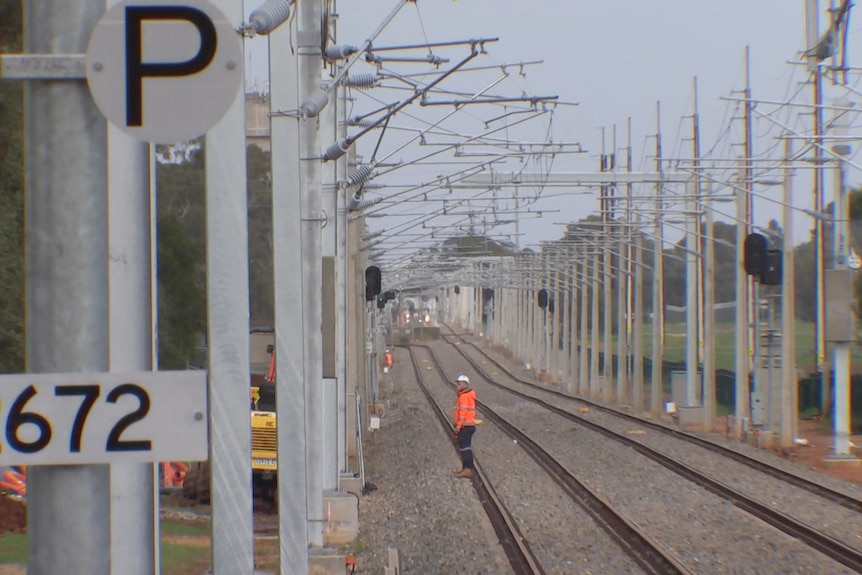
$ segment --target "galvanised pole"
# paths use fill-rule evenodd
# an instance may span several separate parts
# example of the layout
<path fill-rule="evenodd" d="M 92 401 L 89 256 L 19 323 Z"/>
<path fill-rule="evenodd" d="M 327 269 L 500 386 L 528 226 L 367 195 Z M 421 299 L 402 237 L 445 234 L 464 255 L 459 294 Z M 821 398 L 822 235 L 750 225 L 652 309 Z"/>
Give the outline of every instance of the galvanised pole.
<path fill-rule="evenodd" d="M 549 308 L 550 317 L 548 335 L 548 373 L 553 377 L 559 377 L 558 361 L 559 341 L 560 315 L 564 307 L 564 303 L 562 299 L 561 279 L 558 266 L 559 256 L 557 253 L 549 254 L 550 264 L 549 272 L 552 297 L 554 298 L 554 308 L 552 312 Z"/>
<path fill-rule="evenodd" d="M 714 429 L 715 415 L 715 390 L 716 386 L 715 369 L 715 261 L 714 224 L 710 198 L 712 194 L 710 185 L 707 189 L 707 199 L 701 204 L 705 206 L 705 232 L 703 257 L 704 261 L 704 273 L 703 340 L 703 393 L 702 397 L 703 413 L 703 432 L 710 432 Z"/>
<path fill-rule="evenodd" d="M 529 263 L 530 269 L 530 284 L 532 289 L 529 291 L 527 305 L 530 329 L 529 336 L 529 344 L 527 360 L 534 371 L 537 365 L 538 349 L 539 325 L 538 318 L 540 310 L 537 305 L 536 295 L 541 287 L 538 269 L 534 256 Z"/>
<path fill-rule="evenodd" d="M 797 430 L 798 390 L 796 371 L 795 342 L 795 261 L 793 249 L 793 210 L 792 206 L 793 196 L 793 171 L 791 167 L 793 154 L 792 138 L 785 138 L 784 143 L 784 162 L 782 194 L 782 226 L 783 230 L 782 273 L 781 326 L 782 340 L 782 386 L 780 416 L 780 445 L 785 448 L 792 447 Z"/>
<path fill-rule="evenodd" d="M 570 278 L 571 276 L 570 288 L 571 298 L 569 318 L 570 317 L 568 328 L 566 332 L 569 336 L 568 348 L 569 352 L 569 362 L 568 366 L 569 374 L 566 391 L 571 394 L 575 394 L 578 388 L 577 383 L 579 375 L 579 355 L 578 344 L 579 338 L 578 333 L 579 315 L 579 295 L 580 289 L 579 279 L 577 276 L 577 261 L 574 248 L 572 246 L 570 256 Z"/>
<path fill-rule="evenodd" d="M 831 397 L 826 358 L 825 323 L 825 261 L 825 238 L 823 220 L 818 217 L 815 221 L 815 302 L 816 306 L 815 331 L 816 364 L 821 384 L 821 411 L 825 414 L 829 414 L 831 409 Z M 823 104 L 823 79 L 818 59 L 812 56 L 808 56 L 808 69 L 812 76 L 813 98 L 812 116 L 814 137 L 813 142 L 813 210 L 820 215 L 824 210 L 824 169 L 823 140 L 824 129 Z M 820 42 L 819 21 L 819 0 L 805 0 L 806 53 L 812 54 Z M 750 101 L 750 95 L 745 95 Z"/>
<path fill-rule="evenodd" d="M 638 215 L 636 224 L 634 277 L 633 320 L 633 349 L 632 402 L 634 413 L 641 413 L 644 408 L 644 404 L 643 333 L 644 300 L 643 287 L 643 236 L 639 230 L 640 219 Z"/>
<path fill-rule="evenodd" d="M 32 373 L 107 372 L 109 367 L 108 204 L 106 121 L 92 99 L 84 79 L 59 81 L 28 81 L 25 85 L 25 151 L 26 179 L 25 203 L 26 289 L 26 371 Z M 108 465 L 76 465 L 72 466 L 32 466 L 28 471 L 29 575 L 82 574 L 109 575 L 111 567 L 110 536 L 110 486 Z M 30 0 L 25 3 L 24 48 L 30 54 L 85 54 L 89 36 L 105 9 L 105 4 L 83 0 Z"/>
<path fill-rule="evenodd" d="M 651 365 L 650 413 L 655 417 L 662 413 L 661 404 L 663 392 L 663 362 L 664 308 L 663 285 L 663 232 L 662 217 L 663 203 L 662 199 L 663 185 L 660 181 L 656 186 L 654 234 L 652 314 Z M 656 107 L 657 130 L 656 137 L 656 171 L 662 173 L 662 168 L 661 106 L 657 102 Z"/>
<path fill-rule="evenodd" d="M 550 254 L 543 252 L 540 256 L 542 261 L 541 287 L 547 289 L 548 299 L 548 305 L 541 312 L 542 339 L 541 368 L 546 375 L 550 375 L 550 346 L 552 322 L 549 322 L 550 306 L 550 302 L 554 294 L 550 267 L 552 263 L 550 260 Z"/>
<path fill-rule="evenodd" d="M 601 387 L 600 391 L 602 400 L 606 402 L 612 401 L 614 387 L 613 382 L 612 331 L 612 321 L 611 302 L 612 294 L 611 251 L 610 245 L 611 239 L 611 231 L 609 225 L 613 211 L 613 198 L 614 188 L 605 185 L 602 189 L 603 209 L 603 218 L 604 222 L 603 231 L 604 246 L 602 251 L 603 315 L 602 321 L 603 325 L 603 358 Z M 602 154 L 602 171 L 611 171 L 614 167 L 615 154 L 606 155 Z"/>
<path fill-rule="evenodd" d="M 302 255 L 301 271 L 303 287 L 302 296 L 303 306 L 302 321 L 305 338 L 303 350 L 305 355 L 303 369 L 304 392 L 306 397 L 307 485 L 308 531 L 309 545 L 321 548 L 324 544 L 323 531 L 326 518 L 323 497 L 323 406 L 322 339 L 322 242 L 321 234 L 322 220 L 322 167 L 319 158 L 323 146 L 318 119 L 302 114 L 299 125 L 300 181 L 300 243 Z M 296 49 L 298 56 L 299 99 L 301 104 L 307 102 L 320 90 L 322 65 L 322 0 L 304 0 L 296 3 Z"/>
<path fill-rule="evenodd" d="M 355 292 L 347 291 L 350 284 L 348 257 L 348 229 L 347 190 L 337 186 L 337 182 L 345 181 L 348 173 L 348 155 L 346 154 L 336 161 L 335 179 L 336 185 L 335 211 L 336 261 L 335 271 L 336 331 L 336 365 L 338 382 L 337 415 L 337 454 L 339 471 L 346 472 L 348 468 L 347 464 L 349 435 L 347 421 L 349 415 L 353 412 L 351 399 L 353 387 L 349 387 L 348 379 L 349 369 L 348 346 L 350 325 L 355 317 L 351 312 L 349 302 Z M 336 90 L 336 98 L 333 104 L 335 124 L 335 141 L 343 141 L 347 136 L 347 89 L 340 85 Z"/>
<path fill-rule="evenodd" d="M 302 261 L 300 225 L 300 176 L 299 117 L 295 114 L 271 114 L 271 139 L 272 157 L 279 160 L 272 162 L 273 243 L 275 335 L 277 365 L 278 461 L 280 574 L 285 575 L 307 573 L 309 566 L 308 551 L 309 547 L 307 493 L 306 427 L 305 423 L 306 403 L 304 376 L 304 346 Z M 294 48 L 295 26 L 293 22 L 277 29 L 269 35 L 270 85 L 270 112 L 298 110 L 300 105 L 298 86 L 298 56 Z"/>
<path fill-rule="evenodd" d="M 589 395 L 589 383 L 590 379 L 589 370 L 590 360 L 588 355 L 590 348 L 588 344 L 588 320 L 590 316 L 590 310 L 589 291 L 590 287 L 589 282 L 586 276 L 587 272 L 587 261 L 585 256 L 579 257 L 579 264 L 580 272 L 579 277 L 580 323 L 579 336 L 578 340 L 579 346 L 578 394 L 585 396 Z"/>
<path fill-rule="evenodd" d="M 344 400 L 342 370 L 339 364 L 343 357 L 339 345 L 343 340 L 345 312 L 343 297 L 343 290 L 339 289 L 338 280 L 340 275 L 338 267 L 339 245 L 338 225 L 340 217 L 346 219 L 346 211 L 339 212 L 339 189 L 338 160 L 322 164 L 320 192 L 321 213 L 326 216 L 320 233 L 321 251 L 321 375 L 322 379 L 321 408 L 322 415 L 321 428 L 322 487 L 326 490 L 337 490 L 343 454 L 343 426 L 341 418 L 345 408 Z M 332 100 L 319 114 L 320 133 L 329 141 L 340 141 L 336 132 L 337 116 L 341 103 L 338 98 L 339 88 L 332 91 Z M 346 173 L 342 173 L 342 182 L 346 177 Z"/>
<path fill-rule="evenodd" d="M 110 321 L 110 371 L 121 373 L 147 371 L 156 368 L 154 330 L 153 279 L 156 274 L 155 251 L 151 250 L 151 222 L 156 216 L 151 192 L 155 192 L 154 182 L 150 182 L 150 146 L 125 134 L 117 127 L 108 125 L 109 251 L 112 256 L 109 263 Z M 150 463 L 111 464 L 111 559 L 115 572 L 121 566 L 124 573 L 131 575 L 151 575 L 159 572 L 158 545 L 158 507 L 156 497 L 158 490 L 158 467 Z"/>
<path fill-rule="evenodd" d="M 612 313 L 611 309 L 612 289 L 612 281 L 610 235 L 609 231 L 606 231 L 602 260 L 602 273 L 604 290 L 603 305 L 603 355 L 604 359 L 602 372 L 604 379 L 602 383 L 601 394 L 603 401 L 608 402 L 612 401 L 614 387 L 613 382 L 612 331 Z"/>
<path fill-rule="evenodd" d="M 851 410 L 851 361 L 850 350 L 851 342 L 842 340 L 833 343 L 834 397 L 833 432 L 835 437 L 831 459 L 853 459 L 850 440 L 852 415 Z M 843 158 L 851 154 L 851 146 L 839 143 L 832 147 L 837 156 L 833 173 L 834 198 L 833 203 L 833 224 L 832 269 L 841 269 L 849 271 L 848 256 L 851 250 L 849 216 L 850 206 Z M 847 113 L 837 111 L 831 126 L 836 135 L 842 136 L 846 135 L 849 124 Z M 845 99 L 841 99 L 836 102 L 836 107 L 849 108 L 851 103 Z"/>
<path fill-rule="evenodd" d="M 528 266 L 528 262 L 525 259 L 520 266 L 520 271 L 523 275 L 522 279 L 521 298 L 521 321 L 519 324 L 519 328 L 521 340 L 521 358 L 522 362 L 526 363 L 530 361 L 532 324 L 531 306 L 533 302 L 532 293 L 532 275 Z"/>
<path fill-rule="evenodd" d="M 624 233 L 621 229 L 618 233 L 618 240 L 619 250 L 617 274 L 617 363 L 616 402 L 623 405 L 628 399 L 627 395 L 628 381 L 627 375 L 628 367 L 627 338 L 627 314 L 626 301 L 629 297 L 628 292 L 628 277 L 625 272 L 629 265 L 628 261 L 623 261 L 627 254 L 622 248 Z"/>
<path fill-rule="evenodd" d="M 700 242 L 697 236 L 695 217 L 695 202 L 693 198 L 696 193 L 695 184 L 686 185 L 686 210 L 688 214 L 686 218 L 686 259 L 686 338 L 685 342 L 686 368 L 686 383 L 684 401 L 685 407 L 692 407 L 697 404 L 698 370 L 697 350 L 698 320 L 697 308 L 698 300 L 698 256 Z"/>
<path fill-rule="evenodd" d="M 747 321 L 748 279 L 743 265 L 744 261 L 744 243 L 747 232 L 746 225 L 746 194 L 742 187 L 747 185 L 743 177 L 738 187 L 734 191 L 736 198 L 736 274 L 735 281 L 736 291 L 735 322 L 735 404 L 734 435 L 737 439 L 741 438 L 744 431 L 743 420 L 748 415 L 749 391 L 748 374 L 749 370 L 748 357 L 748 328 Z"/>
<path fill-rule="evenodd" d="M 598 398 L 600 390 L 599 371 L 599 295 L 600 291 L 599 274 L 599 268 L 600 256 L 598 250 L 593 257 L 592 268 L 591 308 L 590 327 L 591 341 L 590 350 L 591 354 L 590 365 L 589 396 L 594 399 Z"/>
<path fill-rule="evenodd" d="M 254 564 L 251 458 L 251 436 L 249 423 L 249 311 L 247 187 L 245 115 L 245 99 L 238 93 L 230 108 L 217 125 L 208 131 L 206 138 L 206 187 L 208 344 L 212 521 L 212 554 L 214 575 L 244 575 L 252 573 Z M 243 22 L 243 6 L 241 0 L 214 0 L 214 4 L 233 22 Z"/>
<path fill-rule="evenodd" d="M 575 275 L 573 267 L 574 247 L 569 247 L 567 256 L 563 267 L 566 276 L 567 308 L 566 320 L 563 332 L 564 340 L 564 371 L 565 375 L 564 392 L 571 394 L 574 390 L 574 380 L 576 376 L 576 368 L 575 359 L 576 346 L 574 342 L 577 334 L 576 327 L 577 314 L 576 310 Z"/>

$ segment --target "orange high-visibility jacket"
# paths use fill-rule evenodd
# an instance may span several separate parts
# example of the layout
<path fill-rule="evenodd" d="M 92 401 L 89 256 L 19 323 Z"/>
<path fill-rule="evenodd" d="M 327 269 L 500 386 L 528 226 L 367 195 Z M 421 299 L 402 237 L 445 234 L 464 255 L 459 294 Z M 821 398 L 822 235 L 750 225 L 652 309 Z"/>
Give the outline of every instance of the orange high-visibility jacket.
<path fill-rule="evenodd" d="M 392 352 L 386 352 L 384 358 L 384 365 L 388 367 L 393 365 L 393 357 L 391 353 Z"/>
<path fill-rule="evenodd" d="M 468 388 L 458 392 L 458 397 L 454 412 L 454 422 L 457 432 L 464 426 L 467 425 L 475 426 L 476 402 L 475 390 Z"/>

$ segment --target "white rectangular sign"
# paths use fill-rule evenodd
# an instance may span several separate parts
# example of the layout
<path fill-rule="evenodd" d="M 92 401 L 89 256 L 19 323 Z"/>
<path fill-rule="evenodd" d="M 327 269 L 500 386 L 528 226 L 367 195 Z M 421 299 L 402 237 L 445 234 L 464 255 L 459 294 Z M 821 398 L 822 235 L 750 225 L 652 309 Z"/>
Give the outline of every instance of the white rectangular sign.
<path fill-rule="evenodd" d="M 205 460 L 208 455 L 208 420 L 206 371 L 165 371 L 122 374 L 115 373 L 25 374 L 0 376 L 0 465 L 47 465 Z"/>

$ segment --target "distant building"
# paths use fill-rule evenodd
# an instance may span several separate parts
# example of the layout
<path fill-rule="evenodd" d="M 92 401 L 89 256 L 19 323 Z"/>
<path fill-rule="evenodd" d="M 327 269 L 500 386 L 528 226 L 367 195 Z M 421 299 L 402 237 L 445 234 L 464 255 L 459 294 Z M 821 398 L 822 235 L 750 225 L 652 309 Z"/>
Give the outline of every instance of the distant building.
<path fill-rule="evenodd" d="M 245 95 L 246 133 L 247 144 L 256 144 L 262 151 L 271 151 L 270 136 L 269 102 L 268 94 L 260 93 L 248 93 Z"/>

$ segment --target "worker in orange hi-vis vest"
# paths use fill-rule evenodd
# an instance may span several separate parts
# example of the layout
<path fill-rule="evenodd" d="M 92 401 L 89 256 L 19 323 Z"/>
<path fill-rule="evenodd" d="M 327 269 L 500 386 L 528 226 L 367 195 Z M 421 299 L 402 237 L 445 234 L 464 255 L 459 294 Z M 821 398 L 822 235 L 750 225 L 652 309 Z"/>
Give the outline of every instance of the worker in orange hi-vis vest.
<path fill-rule="evenodd" d="M 388 349 L 385 350 L 384 359 L 384 367 L 391 367 L 393 364 L 393 357 L 391 351 Z"/>
<path fill-rule="evenodd" d="M 453 440 L 457 445 L 462 462 L 462 469 L 455 473 L 455 477 L 468 478 L 472 476 L 474 468 L 474 461 L 471 443 L 476 427 L 476 397 L 475 392 L 470 386 L 469 378 L 462 374 L 457 376 L 456 383 L 458 396 L 454 412 L 454 418 L 455 432 Z"/>

